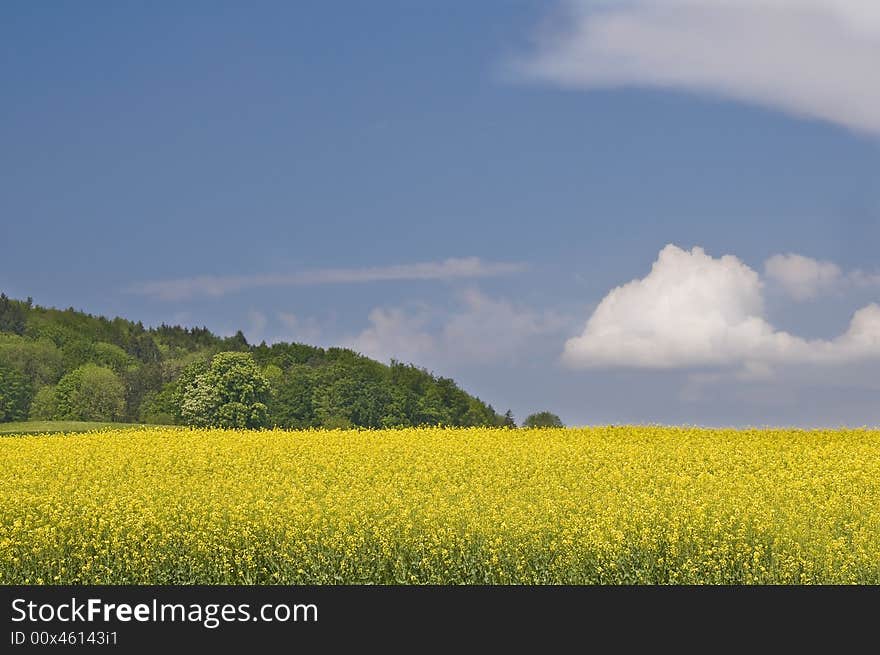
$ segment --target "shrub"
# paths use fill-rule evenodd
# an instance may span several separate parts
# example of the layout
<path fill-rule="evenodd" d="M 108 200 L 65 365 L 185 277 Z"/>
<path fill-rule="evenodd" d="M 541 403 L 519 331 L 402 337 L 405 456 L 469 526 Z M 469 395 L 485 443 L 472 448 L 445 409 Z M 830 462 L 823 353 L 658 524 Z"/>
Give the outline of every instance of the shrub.
<path fill-rule="evenodd" d="M 532 428 L 560 428 L 564 426 L 560 418 L 556 415 L 548 411 L 541 411 L 543 412 L 534 413 L 528 416 L 523 423 L 523 427 Z"/>

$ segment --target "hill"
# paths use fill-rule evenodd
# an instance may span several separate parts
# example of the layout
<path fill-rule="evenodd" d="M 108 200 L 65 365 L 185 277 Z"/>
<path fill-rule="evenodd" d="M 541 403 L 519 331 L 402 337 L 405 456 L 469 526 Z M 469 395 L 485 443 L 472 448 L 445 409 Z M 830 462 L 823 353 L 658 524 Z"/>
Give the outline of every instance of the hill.
<path fill-rule="evenodd" d="M 483 426 L 512 424 L 512 419 L 498 414 L 491 406 L 461 390 L 452 379 L 436 376 L 424 369 L 394 361 L 386 365 L 344 348 L 322 348 L 299 343 L 249 344 L 241 331 L 231 337 L 219 337 L 205 328 L 162 325 L 151 328 L 125 319 L 96 316 L 71 308 L 62 310 L 34 305 L 31 299 L 15 301 L 0 293 L 0 422 L 28 420 L 109 421 L 164 424 L 193 424 L 192 412 L 183 411 L 181 404 L 186 391 L 221 352 L 245 353 L 268 388 L 264 425 L 291 428 L 326 427 L 402 427 L 422 425 Z"/>

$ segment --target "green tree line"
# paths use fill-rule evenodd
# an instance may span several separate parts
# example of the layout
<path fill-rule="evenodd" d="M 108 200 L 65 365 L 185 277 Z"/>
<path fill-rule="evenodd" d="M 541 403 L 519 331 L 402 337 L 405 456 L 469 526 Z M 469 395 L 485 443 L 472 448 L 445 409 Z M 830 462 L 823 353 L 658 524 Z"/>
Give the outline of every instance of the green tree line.
<path fill-rule="evenodd" d="M 62 310 L 34 305 L 31 299 L 15 301 L 0 293 L 0 422 L 31 419 L 113 421 L 242 427 L 402 427 L 419 425 L 478 426 L 515 425 L 509 411 L 503 416 L 486 403 L 460 389 L 454 381 L 409 364 L 392 361 L 388 366 L 347 349 L 316 347 L 297 343 L 249 344 L 241 332 L 231 337 L 219 337 L 207 329 L 164 325 L 148 328 L 139 322 L 91 315 L 71 308 Z"/>

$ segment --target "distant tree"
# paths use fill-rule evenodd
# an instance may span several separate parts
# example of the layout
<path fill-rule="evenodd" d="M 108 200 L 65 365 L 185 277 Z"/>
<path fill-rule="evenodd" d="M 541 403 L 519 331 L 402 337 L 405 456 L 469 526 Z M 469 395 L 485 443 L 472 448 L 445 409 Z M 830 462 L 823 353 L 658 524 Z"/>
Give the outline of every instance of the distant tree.
<path fill-rule="evenodd" d="M 30 420 L 52 420 L 56 418 L 57 414 L 57 404 L 55 391 L 55 387 L 46 385 L 37 390 L 31 403 L 29 414 Z"/>
<path fill-rule="evenodd" d="M 403 387 L 393 385 L 390 381 L 386 381 L 384 393 L 387 399 L 380 425 L 385 428 L 397 428 L 408 427 L 412 425 L 412 419 L 417 401 L 417 397 L 410 390 Z"/>
<path fill-rule="evenodd" d="M 64 376 L 55 388 L 55 396 L 57 404 L 57 418 L 71 420 L 96 421 L 117 421 L 123 417 L 125 408 L 125 388 L 119 377 L 113 370 L 93 364 L 85 364 Z"/>
<path fill-rule="evenodd" d="M 140 419 L 140 415 L 144 401 L 149 393 L 153 399 L 162 388 L 163 384 L 163 377 L 161 364 L 157 363 L 130 365 L 121 373 L 121 378 L 125 387 L 126 420 L 134 422 Z M 166 420 L 163 422 L 168 423 L 173 421 Z"/>
<path fill-rule="evenodd" d="M 317 385 L 313 392 L 313 402 L 316 418 L 323 427 L 344 427 L 348 425 L 377 428 L 382 426 L 382 421 L 388 400 L 385 396 L 379 369 L 374 368 L 375 362 L 362 361 L 350 354 L 341 356 L 318 374 Z"/>
<path fill-rule="evenodd" d="M 173 409 L 169 409 L 160 402 L 157 402 L 157 397 L 161 394 L 151 391 L 146 393 L 143 397 L 136 416 L 138 421 L 149 424 L 174 425 L 178 420 Z"/>
<path fill-rule="evenodd" d="M 56 383 L 63 373 L 63 364 L 61 352 L 50 339 L 42 338 L 35 340 L 12 334 L 1 334 L 0 339 L 0 363 L 16 369 L 27 377 L 33 388 Z"/>
<path fill-rule="evenodd" d="M 449 425 L 450 423 L 446 406 L 445 405 L 440 390 L 436 384 L 431 384 L 419 400 L 418 405 L 418 418 L 417 423 L 423 425 Z"/>
<path fill-rule="evenodd" d="M 523 423 L 523 427 L 530 428 L 542 428 L 546 427 L 553 428 L 559 428 L 564 426 L 560 418 L 556 415 L 548 411 L 541 411 L 543 412 L 534 413 L 528 416 Z"/>
<path fill-rule="evenodd" d="M 161 361 L 162 355 L 160 350 L 152 336 L 144 332 L 141 332 L 129 341 L 126 350 L 132 356 L 145 363 L 157 363 Z M 142 331 L 144 326 L 138 324 Z"/>
<path fill-rule="evenodd" d="M 274 389 L 279 384 L 282 379 L 284 374 L 282 369 L 278 366 L 274 364 L 269 364 L 262 368 L 262 373 L 269 383 L 271 388 Z"/>
<path fill-rule="evenodd" d="M 8 332 L 20 335 L 24 334 L 27 322 L 27 314 L 31 307 L 32 303 L 31 297 L 24 302 L 13 300 L 7 297 L 5 293 L 0 293 L 0 332 Z"/>
<path fill-rule="evenodd" d="M 60 384 L 62 378 L 87 364 L 116 372 L 124 388 L 124 419 L 177 424 L 198 421 L 220 422 L 220 417 L 210 413 L 225 404 L 230 424 L 260 424 L 260 411 L 249 417 L 237 399 L 227 402 L 208 385 L 195 385 L 196 378 L 210 374 L 212 356 L 222 352 L 249 353 L 271 389 L 267 404 L 267 424 L 288 427 L 338 426 L 375 427 L 399 427 L 426 424 L 481 426 L 512 425 L 512 418 L 499 415 L 491 406 L 464 392 L 453 380 L 436 376 L 424 369 L 392 360 L 390 367 L 343 348 L 322 348 L 294 343 L 249 345 L 241 331 L 230 337 L 218 337 L 204 327 L 161 326 L 147 329 L 142 323 L 87 314 L 72 308 L 64 310 L 34 306 L 31 301 L 12 300 L 0 293 L 0 363 L 23 374 L 33 390 L 41 390 L 33 412 L 44 417 L 62 412 L 72 415 L 83 410 L 84 397 L 70 390 L 82 386 L 82 371 Z M 185 392 L 189 392 L 186 418 L 183 414 Z"/>
<path fill-rule="evenodd" d="M 316 427 L 320 424 L 316 417 L 313 396 L 317 381 L 314 369 L 305 365 L 294 365 L 289 368 L 272 389 L 272 394 L 270 408 L 270 423 L 279 427 L 302 429 L 300 428 Z"/>
<path fill-rule="evenodd" d="M 194 353 L 186 353 L 183 357 L 164 360 L 154 368 L 151 364 L 143 366 L 140 373 L 147 378 L 141 382 L 143 394 L 137 409 L 137 416 L 141 422 L 159 424 L 186 424 L 181 413 L 184 391 L 195 382 L 196 377 L 209 371 L 210 355 L 195 351 Z M 132 396 L 136 395 L 134 390 L 129 390 Z M 140 382 L 132 380 L 132 386 Z"/>
<path fill-rule="evenodd" d="M 95 342 L 89 338 L 82 338 L 76 334 L 68 338 L 65 334 L 63 346 L 61 346 L 64 369 L 70 371 L 89 363 L 93 363 L 95 359 Z"/>
<path fill-rule="evenodd" d="M 512 411 L 508 409 L 503 416 L 501 423 L 501 427 L 506 427 L 513 428 L 517 427 Z"/>
<path fill-rule="evenodd" d="M 444 425 L 458 426 L 466 424 L 465 418 L 469 409 L 468 397 L 456 384 L 451 378 L 439 377 L 435 382 L 444 410 Z"/>
<path fill-rule="evenodd" d="M 494 426 L 499 418 L 492 409 L 484 404 L 478 398 L 468 397 L 468 409 L 462 418 L 461 425 L 466 426 Z"/>
<path fill-rule="evenodd" d="M 224 350 L 232 351 L 247 351 L 249 347 L 248 343 L 242 331 L 238 330 L 234 336 L 226 338 L 223 343 Z"/>
<path fill-rule="evenodd" d="M 93 345 L 91 362 L 111 369 L 118 373 L 121 373 L 134 363 L 132 357 L 122 348 L 114 344 L 103 342 L 98 342 Z"/>
<path fill-rule="evenodd" d="M 270 399 L 270 385 L 249 353 L 233 352 L 221 352 L 213 357 L 206 371 L 195 376 L 193 380 L 183 388 L 181 401 L 180 414 L 184 422 L 191 425 L 236 428 L 250 428 L 265 427 L 268 423 L 268 403 Z"/>
<path fill-rule="evenodd" d="M 22 373 L 15 369 L 4 365 L 0 365 L 0 422 L 5 422 L 23 420 L 27 418 L 32 394 L 32 388 L 28 380 Z"/>

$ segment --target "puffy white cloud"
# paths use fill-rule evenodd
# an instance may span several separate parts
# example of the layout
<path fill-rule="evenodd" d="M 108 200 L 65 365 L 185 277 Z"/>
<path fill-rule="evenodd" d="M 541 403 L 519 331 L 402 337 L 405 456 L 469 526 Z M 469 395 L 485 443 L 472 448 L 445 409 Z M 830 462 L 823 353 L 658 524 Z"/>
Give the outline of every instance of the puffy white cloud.
<path fill-rule="evenodd" d="M 840 284 L 844 279 L 840 268 L 832 262 L 820 261 L 797 254 L 779 254 L 771 257 L 765 263 L 765 276 L 770 280 L 776 283 L 796 300 L 802 301 L 811 299 L 822 293 L 828 292 Z"/>
<path fill-rule="evenodd" d="M 833 262 L 820 261 L 800 254 L 776 254 L 765 261 L 765 277 L 797 301 L 811 300 L 822 294 L 849 289 L 862 289 L 880 286 L 880 274 L 856 270 L 845 272 Z"/>
<path fill-rule="evenodd" d="M 712 257 L 699 247 L 688 251 L 669 244 L 662 250 L 648 275 L 612 290 L 600 303 L 588 321 L 582 334 L 566 342 L 562 358 L 564 363 L 575 368 L 623 367 L 664 369 L 710 367 L 736 367 L 743 379 L 768 376 L 774 364 L 840 364 L 864 358 L 880 357 L 880 306 L 872 304 L 855 312 L 847 332 L 833 340 L 807 340 L 774 328 L 764 317 L 763 284 L 758 274 L 734 256 Z"/>
<path fill-rule="evenodd" d="M 822 361 L 833 361 L 842 357 L 850 359 L 880 355 L 880 305 L 873 303 L 857 311 L 854 315 L 846 333 L 832 342 L 819 342 L 821 350 L 818 357 Z"/>
<path fill-rule="evenodd" d="M 565 86 L 587 88 L 629 86 L 669 87 L 720 95 L 880 135 L 880 88 L 875 67 L 880 59 L 880 4 L 874 0 L 631 0 L 627 2 L 566 2 L 558 29 L 548 29 L 538 35 L 536 50 L 514 64 L 520 75 Z"/>
<path fill-rule="evenodd" d="M 399 308 L 376 308 L 369 315 L 370 326 L 355 337 L 348 340 L 343 344 L 367 355 L 382 360 L 395 359 L 433 366 L 446 364 L 514 362 L 528 356 L 532 338 L 559 332 L 568 321 L 556 312 L 542 312 L 518 305 L 505 299 L 492 298 L 475 289 L 468 289 L 459 295 L 459 307 L 450 313 L 438 316 L 427 307 L 408 312 Z"/>

